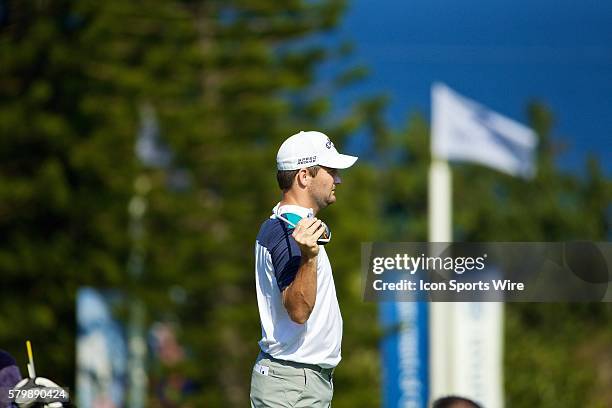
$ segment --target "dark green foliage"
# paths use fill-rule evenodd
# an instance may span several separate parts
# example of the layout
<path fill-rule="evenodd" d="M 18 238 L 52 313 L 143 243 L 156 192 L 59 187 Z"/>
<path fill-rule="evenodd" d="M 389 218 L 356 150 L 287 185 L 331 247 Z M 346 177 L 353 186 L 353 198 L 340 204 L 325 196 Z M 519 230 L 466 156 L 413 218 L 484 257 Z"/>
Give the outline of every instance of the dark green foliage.
<path fill-rule="evenodd" d="M 75 293 L 81 285 L 124 289 L 146 301 L 149 320 L 163 318 L 175 321 L 190 359 L 175 369 L 196 380 L 202 386 L 192 399 L 195 406 L 244 406 L 260 333 L 254 291 L 253 245 L 257 230 L 280 195 L 275 183 L 274 155 L 282 139 L 300 129 L 358 127 L 361 117 L 333 115 L 329 98 L 336 89 L 359 78 L 360 69 L 341 74 L 320 94 L 314 69 L 329 58 L 341 58 L 342 52 L 303 41 L 336 25 L 345 5 L 339 1 L 279 3 L 258 1 L 215 2 L 142 0 L 138 1 L 3 1 L 0 36 L 0 267 L 3 279 L 0 311 L 0 345 L 15 354 L 24 368 L 24 340 L 33 340 L 39 371 L 65 385 L 74 386 Z M 342 254 L 359 252 L 359 242 L 368 238 L 368 229 L 356 227 L 340 214 L 345 209 L 349 218 L 374 220 L 376 208 L 366 193 L 375 180 L 366 167 L 356 171 L 344 198 L 361 204 L 330 212 L 329 221 L 347 225 L 347 236 L 340 234 L 333 249 L 344 314 L 371 318 L 347 321 L 347 360 L 376 374 L 375 308 L 359 301 L 358 256 L 348 258 Z M 133 154 L 141 107 L 147 105 L 155 108 L 162 137 L 174 154 L 172 166 L 164 169 L 144 167 Z M 131 279 L 127 271 L 130 247 L 128 206 L 137 176 L 149 180 L 143 238 L 137 247 L 145 253 L 144 272 L 140 279 Z M 338 374 L 338 383 L 363 390 L 362 400 L 378 404 L 377 383 L 351 370 Z M 186 178 L 182 189 L 172 187 L 178 168 Z M 338 395 L 338 406 L 352 405 L 350 394 Z M 185 300 L 173 301 L 172 292 L 185 293 Z M 334 139 L 340 146 L 344 132 Z"/>

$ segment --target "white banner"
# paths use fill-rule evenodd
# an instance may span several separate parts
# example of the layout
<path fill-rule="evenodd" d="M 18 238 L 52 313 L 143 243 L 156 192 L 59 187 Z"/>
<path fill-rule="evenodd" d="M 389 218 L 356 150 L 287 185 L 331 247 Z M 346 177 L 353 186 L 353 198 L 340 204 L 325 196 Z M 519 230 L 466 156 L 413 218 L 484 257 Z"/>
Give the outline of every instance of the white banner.
<path fill-rule="evenodd" d="M 517 122 L 491 110 L 476 102 L 462 96 L 445 85 L 437 83 L 432 86 L 432 152 L 435 157 L 447 160 L 476 162 L 509 174 L 526 178 L 532 178 L 535 173 L 535 151 L 537 144 L 537 137 L 533 130 Z"/>
<path fill-rule="evenodd" d="M 453 304 L 454 315 L 451 319 L 452 347 L 452 393 L 470 398 L 478 402 L 487 408 L 503 408 L 503 357 L 502 353 L 503 335 L 503 303 L 488 302 L 462 302 Z"/>

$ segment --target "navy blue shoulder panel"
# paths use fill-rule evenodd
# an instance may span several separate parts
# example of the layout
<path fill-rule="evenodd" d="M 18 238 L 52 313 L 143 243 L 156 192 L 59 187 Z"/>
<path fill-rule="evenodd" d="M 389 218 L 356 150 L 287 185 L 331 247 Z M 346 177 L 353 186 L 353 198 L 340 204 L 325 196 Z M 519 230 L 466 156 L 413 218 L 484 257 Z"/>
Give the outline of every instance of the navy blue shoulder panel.
<path fill-rule="evenodd" d="M 278 287 L 281 292 L 293 282 L 299 268 L 301 260 L 301 253 L 297 244 L 291 235 L 292 231 L 288 229 L 286 224 L 282 221 L 278 219 L 268 219 L 262 225 L 257 237 L 257 241 L 270 252 Z"/>

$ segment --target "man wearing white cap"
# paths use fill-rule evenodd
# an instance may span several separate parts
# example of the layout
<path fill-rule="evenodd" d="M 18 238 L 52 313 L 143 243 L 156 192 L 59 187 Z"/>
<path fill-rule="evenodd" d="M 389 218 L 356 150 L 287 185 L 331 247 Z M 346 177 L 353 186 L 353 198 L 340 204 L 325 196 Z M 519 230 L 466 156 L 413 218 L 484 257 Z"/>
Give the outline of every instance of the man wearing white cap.
<path fill-rule="evenodd" d="M 325 224 L 314 216 L 322 209 L 336 201 L 335 188 L 341 181 L 338 170 L 352 166 L 358 158 L 338 153 L 330 139 L 323 132 L 304 131 L 287 138 L 277 153 L 277 180 L 282 193 L 282 200 L 273 208 L 271 217 L 263 223 L 257 237 L 255 249 L 257 298 L 262 330 L 262 337 L 259 344 L 261 350 L 252 373 L 250 398 L 251 407 L 330 407 L 333 393 L 332 373 L 341 358 L 342 319 L 336 295 L 331 266 L 324 247 L 331 237 L 331 233 Z"/>

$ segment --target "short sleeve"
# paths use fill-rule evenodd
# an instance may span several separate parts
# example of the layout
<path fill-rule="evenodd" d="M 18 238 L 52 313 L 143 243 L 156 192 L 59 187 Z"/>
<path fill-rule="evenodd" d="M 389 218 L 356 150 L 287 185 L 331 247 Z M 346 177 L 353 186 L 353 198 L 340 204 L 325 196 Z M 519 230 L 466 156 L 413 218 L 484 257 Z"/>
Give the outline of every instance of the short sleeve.
<path fill-rule="evenodd" d="M 301 253 L 298 245 L 292 236 L 288 234 L 283 234 L 283 236 L 275 246 L 270 251 L 275 275 L 279 289 L 281 292 L 293 282 L 299 268 L 301 260 Z"/>

